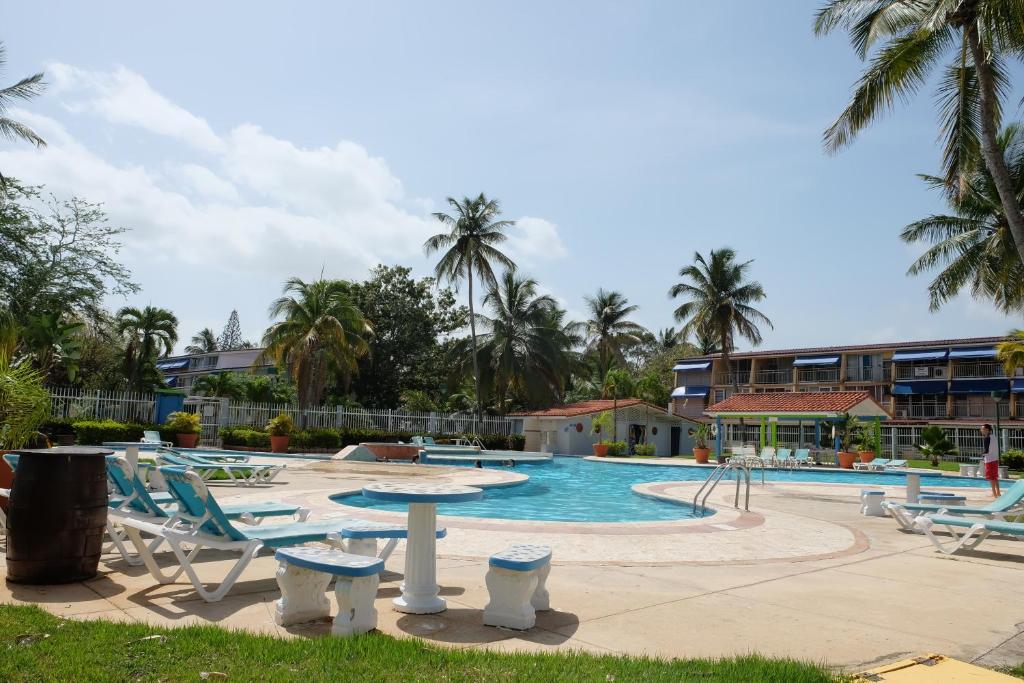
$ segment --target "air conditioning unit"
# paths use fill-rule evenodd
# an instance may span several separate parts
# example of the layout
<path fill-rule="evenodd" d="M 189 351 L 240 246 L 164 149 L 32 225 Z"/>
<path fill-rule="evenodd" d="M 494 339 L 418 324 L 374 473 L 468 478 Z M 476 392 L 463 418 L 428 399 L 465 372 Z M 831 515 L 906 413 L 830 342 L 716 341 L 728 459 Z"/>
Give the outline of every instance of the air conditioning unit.
<path fill-rule="evenodd" d="M 948 367 L 933 367 L 932 377 L 939 379 L 945 379 L 948 374 Z"/>

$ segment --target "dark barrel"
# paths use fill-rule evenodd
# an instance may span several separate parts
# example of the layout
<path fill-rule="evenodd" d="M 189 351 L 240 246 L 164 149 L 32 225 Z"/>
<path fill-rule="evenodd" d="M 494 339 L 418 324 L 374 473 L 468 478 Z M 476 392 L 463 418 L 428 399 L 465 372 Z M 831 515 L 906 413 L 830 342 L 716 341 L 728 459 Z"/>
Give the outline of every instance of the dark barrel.
<path fill-rule="evenodd" d="M 7 539 L 7 579 L 12 582 L 34 584 L 57 584 L 89 579 L 96 575 L 107 517 L 107 488 L 105 456 L 113 452 L 107 449 L 74 447 L 59 447 L 48 449 L 31 449 L 18 451 L 19 457 L 9 503 Z"/>

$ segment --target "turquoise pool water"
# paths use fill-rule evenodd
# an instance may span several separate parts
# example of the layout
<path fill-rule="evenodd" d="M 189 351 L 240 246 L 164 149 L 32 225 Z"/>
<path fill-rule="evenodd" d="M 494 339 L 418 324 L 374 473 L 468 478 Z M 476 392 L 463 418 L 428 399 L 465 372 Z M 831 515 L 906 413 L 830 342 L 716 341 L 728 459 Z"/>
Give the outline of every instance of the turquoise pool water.
<path fill-rule="evenodd" d="M 681 505 L 636 495 L 631 489 L 634 484 L 661 481 L 703 481 L 711 471 L 707 468 L 655 465 L 602 463 L 569 456 L 557 456 L 550 463 L 522 463 L 514 469 L 531 477 L 528 482 L 514 486 L 485 490 L 483 499 L 471 502 L 438 505 L 438 513 L 444 515 L 526 520 L 580 522 L 618 522 L 672 520 L 695 517 L 689 505 Z M 866 486 L 906 484 L 903 474 L 864 473 L 829 470 L 812 470 L 778 471 L 768 470 L 765 475 L 768 481 L 846 483 Z M 334 497 L 335 502 L 355 507 L 405 512 L 407 504 L 373 501 L 356 494 Z M 921 487 L 985 487 L 985 480 L 969 480 L 933 475 L 921 475 Z"/>

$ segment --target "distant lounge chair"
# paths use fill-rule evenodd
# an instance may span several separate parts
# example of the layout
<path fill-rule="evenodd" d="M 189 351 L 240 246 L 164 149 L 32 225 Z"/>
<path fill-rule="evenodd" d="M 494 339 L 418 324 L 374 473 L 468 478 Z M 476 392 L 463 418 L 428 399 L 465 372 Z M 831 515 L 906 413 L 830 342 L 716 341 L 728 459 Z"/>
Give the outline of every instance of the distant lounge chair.
<path fill-rule="evenodd" d="M 792 450 L 789 448 L 778 448 L 776 452 L 775 459 L 776 466 L 781 467 L 791 467 L 795 465 L 795 461 L 792 455 Z"/>
<path fill-rule="evenodd" d="M 809 466 L 813 464 L 813 462 L 810 458 L 810 450 L 806 448 L 797 448 L 793 456 L 794 466 Z"/>
<path fill-rule="evenodd" d="M 981 507 L 972 507 L 935 504 L 882 502 L 883 508 L 888 510 L 903 529 L 914 531 L 920 528 L 914 524 L 921 515 L 933 515 L 975 517 L 985 517 L 1003 521 L 1007 515 L 1024 512 L 1024 478 L 1016 482 L 997 499 Z"/>
<path fill-rule="evenodd" d="M 147 430 L 143 432 L 143 436 L 139 443 L 148 444 L 155 444 L 161 446 L 171 447 L 175 444 L 171 442 L 161 440 L 161 436 L 159 432 L 154 430 Z"/>
<path fill-rule="evenodd" d="M 158 460 L 173 466 L 190 468 L 196 470 L 204 481 L 208 480 L 218 472 L 224 472 L 235 485 L 253 486 L 259 483 L 270 483 L 286 466 L 257 465 L 244 463 L 239 464 L 208 459 L 197 455 L 176 451 L 160 450 L 157 454 Z"/>
<path fill-rule="evenodd" d="M 884 471 L 891 469 L 905 469 L 909 466 L 907 460 L 903 459 L 892 459 L 881 468 Z"/>
<path fill-rule="evenodd" d="M 853 465 L 854 469 L 861 470 L 882 470 L 892 461 L 887 458 L 876 458 L 869 462 L 855 462 Z"/>
<path fill-rule="evenodd" d="M 1024 523 L 1001 520 L 979 520 L 956 516 L 921 516 L 916 519 L 917 529 L 923 532 L 940 552 L 947 554 L 953 554 L 964 548 L 971 549 L 976 547 L 993 533 L 1011 536 L 1019 540 L 1024 540 Z M 933 533 L 934 525 L 944 525 L 952 536 L 953 540 L 944 542 Z M 967 530 L 961 533 L 957 532 L 958 528 Z"/>
<path fill-rule="evenodd" d="M 762 448 L 759 456 L 766 465 L 774 466 L 776 459 L 776 448 L 767 446 Z"/>

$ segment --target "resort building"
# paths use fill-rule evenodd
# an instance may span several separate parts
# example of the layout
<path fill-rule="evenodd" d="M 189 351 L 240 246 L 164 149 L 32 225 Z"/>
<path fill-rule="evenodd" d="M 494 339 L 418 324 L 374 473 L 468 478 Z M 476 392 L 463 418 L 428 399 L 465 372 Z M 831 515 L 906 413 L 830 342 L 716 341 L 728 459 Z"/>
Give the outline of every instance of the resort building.
<path fill-rule="evenodd" d="M 592 434 L 592 420 L 600 413 L 613 410 L 615 403 L 611 400 L 592 400 L 535 411 L 515 413 L 509 417 L 521 419 L 526 451 L 536 451 L 572 455 L 592 455 L 592 445 L 604 439 L 637 444 L 654 444 L 658 456 L 685 454 L 693 451 L 692 429 L 698 421 L 691 418 L 671 414 L 663 408 L 635 399 L 619 399 L 617 403 L 615 434 Z"/>
<path fill-rule="evenodd" d="M 677 415 L 700 419 L 710 407 L 736 394 L 865 391 L 890 415 L 883 433 L 887 447 L 897 452 L 913 447 L 922 425 L 935 424 L 945 426 L 967 454 L 981 448 L 976 426 L 986 422 L 1005 421 L 1002 441 L 1004 448 L 1024 446 L 1024 373 L 1008 376 L 1002 363 L 997 361 L 995 347 L 1004 337 L 971 338 L 740 352 L 732 353 L 728 365 L 719 354 L 679 359 L 674 367 L 674 387 L 669 410 Z M 753 441 L 751 425 L 729 420 L 725 427 L 725 440 L 735 442 Z"/>
<path fill-rule="evenodd" d="M 225 372 L 252 372 L 256 374 L 276 374 L 276 369 L 272 363 L 263 363 L 258 366 L 253 366 L 262 348 L 252 348 L 187 355 L 175 356 L 160 359 L 156 364 L 156 368 L 164 375 L 166 386 L 189 392 L 193 383 L 198 377 Z"/>

